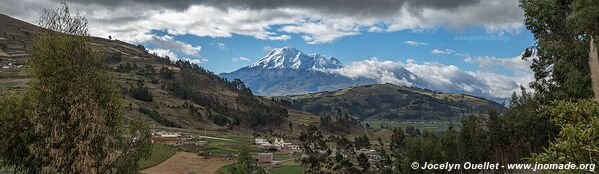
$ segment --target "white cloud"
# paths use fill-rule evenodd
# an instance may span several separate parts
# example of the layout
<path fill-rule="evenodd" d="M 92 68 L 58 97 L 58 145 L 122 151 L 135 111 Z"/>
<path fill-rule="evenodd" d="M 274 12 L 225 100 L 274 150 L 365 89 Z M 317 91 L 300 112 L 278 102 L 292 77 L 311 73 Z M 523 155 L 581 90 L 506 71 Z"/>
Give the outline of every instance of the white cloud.
<path fill-rule="evenodd" d="M 468 63 L 476 64 L 479 68 L 489 72 L 497 73 L 501 74 L 503 72 L 508 72 L 512 75 L 512 80 L 521 85 L 528 88 L 528 83 L 534 80 L 533 73 L 530 67 L 532 63 L 531 61 L 523 60 L 520 55 L 510 58 L 501 58 L 488 56 L 474 57 L 465 57 L 464 61 Z"/>
<path fill-rule="evenodd" d="M 251 60 L 249 58 L 243 57 L 236 57 L 238 58 L 233 58 L 232 61 L 235 62 L 240 62 L 241 61 L 248 62 Z"/>
<path fill-rule="evenodd" d="M 320 22 L 313 23 L 311 22 L 301 23 L 297 25 L 290 25 L 282 27 L 280 30 L 285 32 L 290 33 L 302 34 L 302 38 L 309 44 L 315 44 L 330 43 L 342 37 L 346 36 L 355 35 L 359 34 L 359 30 L 355 24 L 344 21 L 335 21 L 330 23 Z"/>
<path fill-rule="evenodd" d="M 172 36 L 166 35 L 164 36 L 152 36 L 151 39 L 147 41 L 147 43 L 152 44 L 156 47 L 158 48 L 177 51 L 185 54 L 190 56 L 194 56 L 199 54 L 201 50 L 201 46 L 193 46 L 189 44 L 179 41 L 173 40 Z"/>
<path fill-rule="evenodd" d="M 245 57 L 239 57 L 238 59 L 241 61 L 250 61 L 250 59 Z"/>
<path fill-rule="evenodd" d="M 518 65 L 514 68 L 508 69 L 511 73 L 507 74 L 499 72 L 495 72 L 485 68 L 473 71 L 464 70 L 454 65 L 446 65 L 435 62 L 430 62 L 416 63 L 413 59 L 408 59 L 405 63 L 400 61 L 395 61 L 381 60 L 374 58 L 367 60 L 353 62 L 339 69 L 329 70 L 327 72 L 343 75 L 352 78 L 357 78 L 361 77 L 373 79 L 380 83 L 392 83 L 401 85 L 416 86 L 444 92 L 457 93 L 464 93 L 499 100 L 508 100 L 512 92 L 519 90 L 520 85 L 526 86 L 526 84 L 532 80 L 532 71 L 524 69 L 526 63 L 516 61 L 515 58 L 492 58 L 473 59 L 470 61 L 487 62 L 485 61 L 496 62 L 492 64 L 497 65 L 502 64 L 509 68 L 508 64 L 524 64 Z M 491 65 L 489 62 L 483 66 Z"/>
<path fill-rule="evenodd" d="M 172 51 L 168 49 L 154 48 L 156 49 L 148 49 L 148 52 L 154 54 L 155 54 L 161 57 L 167 57 L 172 61 L 178 61 L 179 59 L 177 55 Z"/>
<path fill-rule="evenodd" d="M 431 49 L 431 54 L 444 54 L 451 55 L 455 53 L 455 51 L 450 49 L 443 49 L 445 50 L 437 49 L 433 49 L 432 51 Z"/>
<path fill-rule="evenodd" d="M 180 60 L 184 61 L 188 61 L 192 63 L 199 64 L 203 63 L 208 62 L 208 59 L 202 58 L 186 58 L 188 57 L 179 58 L 176 53 L 168 49 L 154 48 L 156 49 L 148 49 L 148 52 L 155 54 L 162 57 L 168 57 L 171 61 L 175 62 Z"/>
<path fill-rule="evenodd" d="M 405 65 L 401 62 L 385 61 L 380 61 L 376 58 L 370 58 L 372 59 L 355 62 L 352 63 L 339 69 L 329 70 L 329 72 L 335 73 L 346 76 L 352 78 L 364 77 L 372 79 L 376 79 L 380 83 L 391 83 L 409 86 L 413 85 L 404 78 L 406 77 L 397 77 L 398 72 L 402 70 Z"/>
<path fill-rule="evenodd" d="M 407 45 L 414 46 L 421 46 L 428 45 L 428 43 L 426 42 L 421 42 L 409 40 L 402 43 Z"/>
<path fill-rule="evenodd" d="M 404 30 L 415 31 L 425 31 L 440 28 L 449 28 L 453 30 L 460 30 L 470 27 L 484 27 L 488 32 L 499 33 L 510 33 L 519 31 L 523 26 L 523 12 L 518 6 L 518 0 L 479 0 L 481 2 L 465 1 L 456 5 L 444 3 L 421 3 L 417 1 L 405 1 L 390 2 L 384 1 L 360 2 L 355 5 L 333 1 L 320 4 L 286 1 L 280 5 L 274 4 L 266 5 L 262 3 L 249 4 L 255 1 L 184 1 L 172 2 L 102 1 L 91 1 L 80 0 L 72 2 L 72 7 L 78 9 L 89 18 L 91 35 L 102 37 L 110 35 L 116 39 L 134 43 L 142 43 L 152 39 L 151 30 L 165 30 L 170 35 L 181 35 L 188 34 L 197 36 L 220 37 L 230 37 L 234 34 L 248 36 L 265 40 L 287 40 L 291 38 L 291 34 L 299 34 L 307 43 L 314 44 L 330 43 L 347 36 L 358 35 L 364 32 L 391 32 Z M 33 22 L 41 12 L 42 8 L 52 8 L 58 4 L 53 0 L 5 0 L 0 8 L 3 13 Z"/>

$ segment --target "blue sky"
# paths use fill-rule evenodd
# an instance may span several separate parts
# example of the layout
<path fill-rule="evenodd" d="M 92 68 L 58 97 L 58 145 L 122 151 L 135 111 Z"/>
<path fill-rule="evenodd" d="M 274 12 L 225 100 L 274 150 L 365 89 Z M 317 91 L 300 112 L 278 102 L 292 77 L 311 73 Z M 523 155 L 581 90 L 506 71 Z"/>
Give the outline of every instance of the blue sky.
<path fill-rule="evenodd" d="M 335 57 L 345 63 L 367 59 L 374 57 L 384 60 L 400 61 L 405 62 L 409 57 L 417 62 L 435 62 L 456 65 L 466 70 L 476 70 L 476 64 L 464 62 L 464 55 L 442 54 L 432 54 L 431 51 L 435 49 L 442 50 L 450 49 L 460 54 L 465 54 L 473 57 L 484 56 L 489 56 L 503 58 L 510 58 L 520 55 L 524 49 L 533 45 L 534 41 L 530 32 L 523 28 L 516 32 L 503 34 L 487 33 L 484 28 L 474 27 L 463 31 L 456 31 L 445 29 L 437 29 L 433 31 L 416 32 L 412 31 L 402 31 L 383 33 L 366 33 L 359 35 L 343 37 L 331 43 L 315 44 L 308 44 L 297 34 L 291 35 L 291 39 L 283 41 L 273 40 L 262 40 L 249 36 L 234 35 L 226 38 L 202 37 L 191 35 L 177 36 L 173 39 L 188 43 L 194 46 L 201 46 L 201 52 L 199 56 L 209 60 L 200 64 L 215 73 L 230 72 L 259 60 L 266 54 L 265 48 L 277 48 L 287 46 L 295 47 L 306 53 L 318 53 L 328 56 Z M 406 44 L 405 41 L 412 41 L 426 43 L 425 45 L 414 46 Z M 165 31 L 152 31 L 158 35 L 166 35 Z M 241 61 L 238 57 L 245 57 L 250 61 Z M 506 74 L 510 71 L 501 71 Z M 186 56 L 178 53 L 180 57 Z M 232 60 L 237 57 L 237 61 Z"/>
<path fill-rule="evenodd" d="M 144 44 L 151 52 L 177 60 L 187 60 L 197 63 L 215 73 L 230 72 L 257 61 L 266 54 L 266 48 L 295 47 L 306 53 L 317 53 L 338 58 L 347 66 L 337 71 L 346 76 L 376 78 L 381 83 L 393 83 L 405 81 L 393 75 L 400 69 L 406 69 L 429 83 L 430 87 L 441 90 L 445 89 L 495 98 L 507 98 L 522 85 L 527 87 L 532 78 L 532 72 L 529 68 L 530 62 L 519 59 L 520 52 L 534 44 L 533 36 L 525 28 L 523 11 L 518 7 L 519 0 L 432 0 L 428 1 L 414 0 L 336 0 L 324 1 L 302 0 L 230 0 L 208 1 L 148 1 L 126 0 L 72 0 L 70 7 L 79 11 L 89 20 L 89 33 L 94 36 L 112 38 L 135 44 Z M 52 9 L 58 5 L 58 0 L 3 0 L 0 12 L 35 24 L 43 9 Z"/>

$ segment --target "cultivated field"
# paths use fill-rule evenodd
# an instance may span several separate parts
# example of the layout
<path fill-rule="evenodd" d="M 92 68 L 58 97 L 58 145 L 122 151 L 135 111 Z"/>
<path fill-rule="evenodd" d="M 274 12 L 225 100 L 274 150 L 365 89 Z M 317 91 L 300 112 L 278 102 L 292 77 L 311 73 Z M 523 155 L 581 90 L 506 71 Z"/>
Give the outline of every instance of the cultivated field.
<path fill-rule="evenodd" d="M 150 168 L 141 171 L 140 173 L 147 174 L 186 174 L 192 172 L 199 174 L 212 174 L 217 172 L 221 167 L 234 162 L 233 160 L 227 160 L 226 158 L 212 157 L 207 159 L 194 153 L 184 152 L 177 152 L 177 153 L 162 163 Z"/>

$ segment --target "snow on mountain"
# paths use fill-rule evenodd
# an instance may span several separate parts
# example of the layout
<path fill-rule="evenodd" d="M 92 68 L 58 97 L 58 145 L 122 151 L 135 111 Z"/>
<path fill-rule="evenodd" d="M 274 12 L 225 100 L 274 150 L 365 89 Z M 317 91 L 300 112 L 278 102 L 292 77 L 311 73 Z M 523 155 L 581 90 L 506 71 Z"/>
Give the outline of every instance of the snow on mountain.
<path fill-rule="evenodd" d="M 254 68 L 258 67 L 266 69 L 316 69 L 314 70 L 323 69 L 334 69 L 342 67 L 341 62 L 337 59 L 333 57 L 326 57 L 322 55 L 318 54 L 306 54 L 299 50 L 295 48 L 289 47 L 280 48 L 274 49 L 270 52 L 264 57 L 257 62 L 249 66 L 250 68 Z"/>
<path fill-rule="evenodd" d="M 276 96 L 302 94 L 336 90 L 353 86 L 362 85 L 391 83 L 403 86 L 412 86 L 450 93 L 462 93 L 490 98 L 499 102 L 505 99 L 490 94 L 489 89 L 493 89 L 483 76 L 460 70 L 451 65 L 447 66 L 432 63 L 416 64 L 409 61 L 407 63 L 387 61 L 381 61 L 373 59 L 355 62 L 344 66 L 338 59 L 317 54 L 306 54 L 296 48 L 288 47 L 274 49 L 261 59 L 255 63 L 232 72 L 219 74 L 220 76 L 229 79 L 241 79 L 256 95 Z"/>

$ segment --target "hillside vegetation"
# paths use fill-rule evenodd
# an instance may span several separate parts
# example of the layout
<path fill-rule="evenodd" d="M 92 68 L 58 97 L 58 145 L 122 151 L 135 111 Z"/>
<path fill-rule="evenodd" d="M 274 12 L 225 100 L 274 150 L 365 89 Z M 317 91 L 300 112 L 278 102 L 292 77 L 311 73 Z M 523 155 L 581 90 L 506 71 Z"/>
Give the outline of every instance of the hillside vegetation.
<path fill-rule="evenodd" d="M 235 80 L 230 81 L 217 76 L 197 65 L 181 61 L 172 62 L 168 57 L 161 57 L 151 54 L 141 45 L 136 46 L 121 41 L 92 37 L 91 40 L 94 51 L 102 55 L 104 64 L 114 78 L 122 97 L 123 111 L 126 118 L 141 118 L 157 127 L 164 127 L 195 128 L 213 130 L 223 130 L 242 129 L 264 127 L 276 127 L 281 123 L 287 123 L 287 109 L 275 101 L 265 99 L 255 96 L 241 81 Z M 10 91 L 24 91 L 30 80 L 27 63 L 30 53 L 32 41 L 39 31 L 39 28 L 31 24 L 0 14 L 0 78 L 0 93 L 6 93 Z"/>
<path fill-rule="evenodd" d="M 335 91 L 315 93 L 303 95 L 290 96 L 291 101 L 294 108 L 323 115 L 346 115 L 362 119 L 370 118 L 375 119 L 421 120 L 455 120 L 458 116 L 470 113 L 486 113 L 489 109 L 493 109 L 503 111 L 505 107 L 495 102 L 481 98 L 460 94 L 446 94 L 418 88 L 401 86 L 397 86 L 392 84 L 376 84 L 347 88 Z"/>

